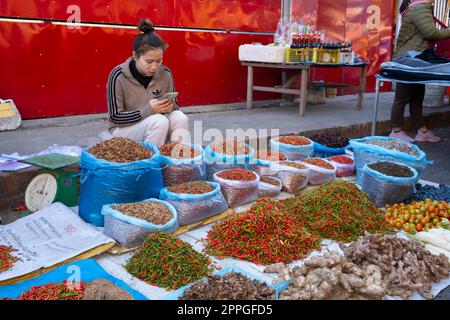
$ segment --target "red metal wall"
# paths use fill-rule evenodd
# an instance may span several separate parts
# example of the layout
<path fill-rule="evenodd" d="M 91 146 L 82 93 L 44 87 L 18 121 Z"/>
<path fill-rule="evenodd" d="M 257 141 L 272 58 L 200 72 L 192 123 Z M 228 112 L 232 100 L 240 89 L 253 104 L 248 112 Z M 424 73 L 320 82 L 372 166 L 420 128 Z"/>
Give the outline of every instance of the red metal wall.
<path fill-rule="evenodd" d="M 0 77 L 0 98 L 13 98 L 24 119 L 106 112 L 106 81 L 110 70 L 131 55 L 131 44 L 137 31 L 124 28 L 94 27 L 82 27 L 78 29 L 70 29 L 65 26 L 46 23 L 0 22 L 0 69 L 5 76 Z M 69 5 L 79 5 L 82 22 L 100 22 L 119 24 L 136 24 L 140 17 L 148 17 L 158 26 L 216 29 L 243 31 L 273 32 L 280 18 L 281 1 L 261 0 L 257 1 L 235 0 L 202 0 L 198 1 L 182 0 L 160 0 L 156 1 L 134 0 L 99 0 L 59 1 L 2 0 L 0 4 L 0 16 L 66 21 L 70 13 L 66 12 Z M 274 37 L 265 35 L 175 31 L 157 31 L 169 45 L 163 61 L 173 72 L 177 89 L 180 93 L 179 101 L 182 106 L 243 102 L 246 97 L 246 70 L 237 60 L 239 44 L 255 42 L 270 43 Z M 279 72 L 275 71 L 265 74 L 263 84 L 276 85 L 280 78 Z M 255 93 L 255 99 L 278 98 L 277 94 Z M 257 70 L 256 77 L 262 70 Z"/>
<path fill-rule="evenodd" d="M 126 59 L 131 53 L 131 44 L 136 31 L 124 28 L 84 27 L 73 29 L 49 23 L 0 22 L 0 69 L 2 73 L 0 80 L 0 98 L 14 98 L 24 119 L 67 115 L 106 112 L 105 88 L 107 76 L 112 68 Z M 260 32 L 274 32 L 280 16 L 281 0 L 118 0 L 0 0 L 0 16 L 30 19 L 66 21 L 73 12 L 67 12 L 68 6 L 77 5 L 80 9 L 82 22 L 107 23 L 127 26 L 136 24 L 141 17 L 148 17 L 158 26 L 215 29 Z M 242 34 L 183 31 L 158 31 L 169 45 L 163 61 L 173 71 L 181 106 L 241 102 L 246 100 L 246 69 L 240 65 L 237 56 L 239 44 L 255 42 L 268 43 L 273 41 L 272 36 L 256 34 Z M 325 29 L 329 38 L 338 41 L 353 41 L 356 52 L 368 57 L 373 63 L 369 73 L 368 91 L 373 90 L 373 77 L 381 62 L 390 58 L 393 21 L 393 0 L 293 0 L 293 16 L 304 17 L 317 24 L 318 29 Z M 371 4 L 378 4 L 382 9 L 382 25 L 379 30 L 369 31 L 365 28 L 367 18 L 366 7 Z M 356 81 L 355 76 L 347 71 L 325 70 L 317 69 L 313 75 L 313 79 Z M 281 76 L 278 71 L 256 70 L 255 78 L 266 85 L 277 84 Z M 256 92 L 255 99 L 278 98 L 280 95 Z M 264 79 L 258 76 L 264 72 Z"/>

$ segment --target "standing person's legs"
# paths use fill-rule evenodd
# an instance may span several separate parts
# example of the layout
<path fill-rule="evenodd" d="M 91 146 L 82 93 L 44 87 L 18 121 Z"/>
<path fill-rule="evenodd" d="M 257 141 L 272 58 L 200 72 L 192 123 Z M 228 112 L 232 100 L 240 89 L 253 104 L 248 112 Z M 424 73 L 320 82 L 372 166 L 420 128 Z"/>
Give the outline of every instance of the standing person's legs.
<path fill-rule="evenodd" d="M 169 129 L 170 139 L 172 142 L 189 143 L 190 141 L 190 134 L 188 128 L 188 118 L 182 111 L 176 110 L 168 114 L 167 117 L 169 121 Z"/>
<path fill-rule="evenodd" d="M 417 85 L 415 90 L 415 94 L 412 99 L 410 105 L 410 113 L 412 121 L 414 128 L 418 130 L 415 140 L 419 142 L 438 142 L 442 139 L 436 136 L 431 132 L 427 129 L 423 115 L 423 103 L 425 92 L 425 85 Z"/>
<path fill-rule="evenodd" d="M 425 127 L 425 121 L 423 115 L 423 104 L 425 92 L 425 85 L 421 84 L 414 85 L 414 83 L 411 87 L 412 93 L 410 101 L 410 105 L 409 109 L 412 122 L 412 126 L 416 129 Z"/>
<path fill-rule="evenodd" d="M 412 92 L 411 85 L 408 84 L 396 83 L 396 89 L 395 96 L 391 111 L 391 124 L 393 129 L 389 137 L 399 138 L 408 142 L 412 142 L 415 140 L 408 136 L 403 130 L 404 111 L 406 104 L 410 103 Z"/>
<path fill-rule="evenodd" d="M 133 125 L 125 127 L 119 127 L 114 129 L 112 133 L 113 137 L 125 137 L 139 142 L 144 141 L 148 142 L 157 146 L 164 144 L 169 130 L 169 120 L 164 116 L 160 114 L 156 114 L 148 117 Z"/>

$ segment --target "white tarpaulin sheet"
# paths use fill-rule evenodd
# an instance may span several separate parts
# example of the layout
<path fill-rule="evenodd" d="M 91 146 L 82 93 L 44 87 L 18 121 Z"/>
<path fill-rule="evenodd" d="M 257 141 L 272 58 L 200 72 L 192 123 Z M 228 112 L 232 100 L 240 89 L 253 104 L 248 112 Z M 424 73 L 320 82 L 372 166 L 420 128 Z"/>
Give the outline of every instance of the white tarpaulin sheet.
<path fill-rule="evenodd" d="M 0 225 L 0 244 L 8 245 L 18 250 L 12 254 L 20 258 L 11 269 L 0 274 L 0 281 L 24 275 L 42 268 L 46 268 L 67 260 L 101 245 L 113 242 L 115 241 L 108 237 L 91 225 L 85 222 L 75 213 L 61 203 L 55 203 L 48 207 L 28 216 L 6 225 Z"/>

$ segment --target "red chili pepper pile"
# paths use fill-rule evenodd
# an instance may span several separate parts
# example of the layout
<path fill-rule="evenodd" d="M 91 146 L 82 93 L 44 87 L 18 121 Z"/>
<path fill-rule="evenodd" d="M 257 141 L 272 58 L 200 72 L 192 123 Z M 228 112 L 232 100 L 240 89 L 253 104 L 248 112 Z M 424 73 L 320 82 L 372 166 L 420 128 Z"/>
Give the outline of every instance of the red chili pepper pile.
<path fill-rule="evenodd" d="M 188 182 L 177 185 L 176 186 L 168 187 L 168 191 L 179 194 L 204 194 L 210 192 L 214 190 L 214 187 L 207 183 L 208 182 L 200 181 L 191 181 L 193 182 Z"/>
<path fill-rule="evenodd" d="M 328 159 L 341 164 L 352 164 L 355 162 L 352 159 L 346 156 L 345 156 L 337 155 L 339 156 L 335 156 L 328 158 Z"/>
<path fill-rule="evenodd" d="M 334 166 L 333 166 L 324 160 L 320 158 L 308 158 L 301 161 L 309 164 L 327 169 L 333 170 L 335 169 Z"/>
<path fill-rule="evenodd" d="M 18 259 L 10 253 L 17 251 L 17 250 L 9 246 L 4 245 L 0 245 L 0 273 L 1 273 L 10 269 Z"/>
<path fill-rule="evenodd" d="M 59 283 L 51 283 L 41 286 L 35 286 L 31 287 L 28 291 L 23 292 L 17 300 L 82 300 L 83 294 L 85 288 L 85 284 L 82 280 L 73 287 L 68 285 L 67 281 Z"/>
<path fill-rule="evenodd" d="M 199 151 L 194 148 L 190 146 L 185 145 L 176 143 L 170 143 L 160 146 L 159 148 L 161 155 L 173 158 L 180 159 L 189 159 L 197 157 L 200 154 Z"/>
<path fill-rule="evenodd" d="M 249 170 L 236 168 L 237 169 L 233 169 L 225 170 L 217 174 L 217 176 L 221 178 L 226 180 L 243 181 L 253 181 L 256 179 L 256 175 L 253 171 Z"/>
<path fill-rule="evenodd" d="M 277 162 L 279 161 L 283 161 L 287 159 L 285 155 L 281 153 L 276 152 L 269 150 L 259 150 L 257 154 L 256 153 L 256 158 L 262 160 Z"/>
<path fill-rule="evenodd" d="M 280 143 L 292 145 L 297 146 L 311 145 L 311 141 L 310 141 L 304 137 L 296 136 L 281 136 L 283 137 L 279 137 L 278 140 Z"/>
<path fill-rule="evenodd" d="M 371 233 L 382 232 L 390 232 L 391 230 L 385 221 L 383 212 L 372 203 L 366 194 L 361 191 L 355 184 L 340 180 L 335 180 L 322 185 L 308 195 L 296 199 L 298 207 L 303 207 L 305 211 L 300 214 L 299 219 L 304 219 L 309 228 L 312 232 L 325 238 L 343 242 L 350 242 L 355 240 L 366 231 Z"/>
<path fill-rule="evenodd" d="M 284 214 L 278 201 L 262 198 L 256 203 L 246 213 L 231 217 L 216 225 L 208 232 L 205 249 L 206 252 L 219 258 L 229 256 L 256 263 L 265 265 L 280 262 L 288 263 L 306 257 L 312 250 L 320 248 L 321 242 L 321 238 L 317 236 L 310 234 L 300 220 L 288 215 Z"/>
<path fill-rule="evenodd" d="M 211 149 L 216 152 L 218 153 L 230 155 L 241 155 L 248 154 L 250 153 L 250 149 L 248 148 L 244 142 L 241 142 L 235 139 L 236 140 L 228 141 L 219 141 L 215 142 L 211 145 Z"/>
<path fill-rule="evenodd" d="M 134 276 L 151 285 L 173 290 L 177 289 L 187 284 L 198 280 L 208 275 L 212 272 L 211 260 L 205 255 L 194 250 L 191 245 L 180 240 L 169 234 L 159 231 L 147 238 L 138 251 L 130 259 L 125 266 L 126 270 Z"/>

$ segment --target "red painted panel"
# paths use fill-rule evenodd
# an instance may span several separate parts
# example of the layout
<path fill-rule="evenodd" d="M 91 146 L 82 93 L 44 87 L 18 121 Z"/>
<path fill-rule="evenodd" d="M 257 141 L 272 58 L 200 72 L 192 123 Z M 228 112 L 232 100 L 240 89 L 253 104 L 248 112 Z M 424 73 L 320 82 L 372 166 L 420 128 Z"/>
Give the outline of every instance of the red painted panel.
<path fill-rule="evenodd" d="M 0 26 L 0 70 L 9 76 L 0 78 L 0 98 L 14 98 L 24 119 L 30 118 L 106 112 L 106 95 L 105 90 L 107 77 L 111 69 L 125 60 L 131 54 L 131 44 L 135 34 L 134 30 L 84 27 L 78 30 L 71 30 L 65 27 L 48 24 L 8 23 L 2 22 Z M 182 106 L 238 102 L 246 100 L 246 68 L 241 66 L 238 60 L 238 45 L 256 41 L 267 43 L 273 41 L 271 36 L 164 31 L 159 34 L 170 44 L 163 61 L 173 72 L 177 89 L 180 93 L 180 102 Z M 280 77 L 279 71 L 269 72 L 265 70 L 262 81 L 255 75 L 257 81 L 266 85 L 278 84 Z M 255 99 L 277 98 L 277 94 L 255 93 Z"/>
<path fill-rule="evenodd" d="M 151 18 L 156 25 L 181 27 L 221 29 L 273 32 L 276 28 L 281 12 L 281 0 L 260 0 L 256 1 L 236 0 L 199 0 L 195 1 L 189 0 L 103 0 L 43 0 L 39 1 L 33 0 L 1 0 L 0 5 L 0 15 L 5 16 L 41 19 L 67 20 L 72 12 L 67 13 L 69 6 L 75 5 L 80 8 L 82 22 L 102 22 L 124 24 L 137 24 L 140 18 L 145 17 Z"/>

